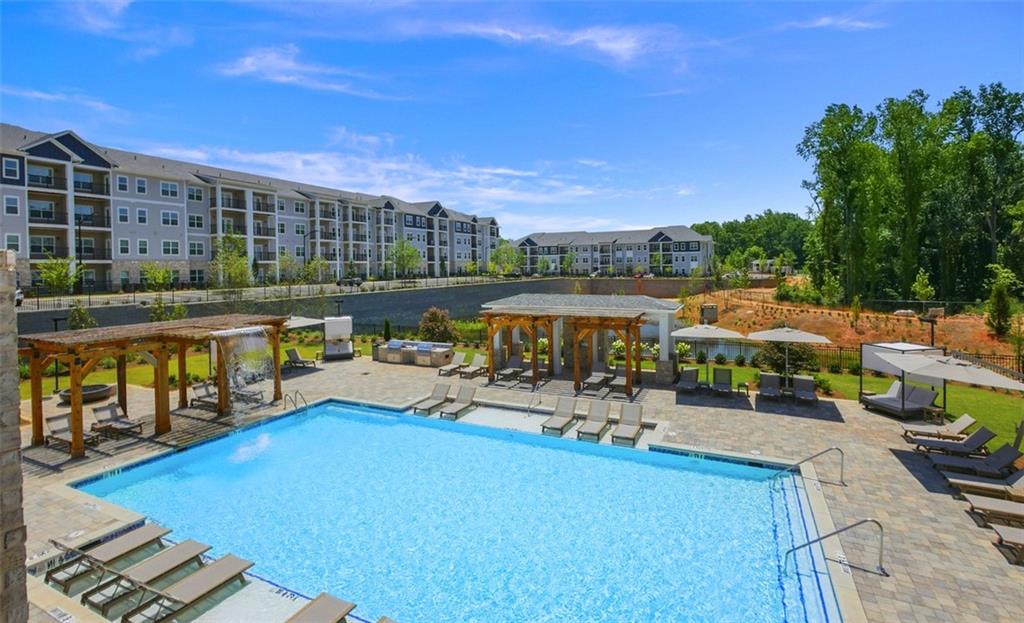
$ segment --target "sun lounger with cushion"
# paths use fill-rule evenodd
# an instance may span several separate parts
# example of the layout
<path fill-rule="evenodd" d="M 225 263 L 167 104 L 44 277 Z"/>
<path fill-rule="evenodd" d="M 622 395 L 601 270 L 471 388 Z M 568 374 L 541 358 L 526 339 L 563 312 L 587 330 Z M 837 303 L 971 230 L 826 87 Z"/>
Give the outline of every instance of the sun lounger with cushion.
<path fill-rule="evenodd" d="M 1024 524 L 1024 503 L 1020 502 L 977 495 L 966 495 L 965 499 L 970 503 L 972 511 L 980 515 L 990 523 L 994 521 L 998 523 Z"/>
<path fill-rule="evenodd" d="M 46 443 L 53 442 L 70 446 L 72 442 L 72 433 L 70 429 L 70 416 L 67 414 L 48 417 L 45 420 L 48 432 L 45 438 Z M 86 444 L 94 445 L 98 443 L 100 439 L 99 435 L 93 432 L 87 431 L 83 431 L 83 439 Z"/>
<path fill-rule="evenodd" d="M 487 371 L 486 360 L 486 356 L 482 354 L 475 354 L 469 366 L 462 368 L 459 372 L 460 378 L 473 378 L 485 373 Z"/>
<path fill-rule="evenodd" d="M 995 438 L 996 434 L 983 426 L 962 441 L 947 440 L 924 437 L 910 437 L 909 442 L 915 444 L 915 450 L 926 452 L 940 452 L 946 454 L 964 456 L 986 454 L 985 444 Z"/>
<path fill-rule="evenodd" d="M 643 409 L 642 405 L 631 403 L 622 405 L 620 417 L 618 425 L 612 430 L 611 437 L 613 445 L 624 445 L 634 447 L 642 432 L 643 428 Z"/>
<path fill-rule="evenodd" d="M 959 471 L 986 477 L 1001 478 L 1006 476 L 1015 461 L 1023 455 L 1009 444 L 1005 444 L 997 450 L 986 457 L 974 458 L 955 456 L 931 455 L 930 459 L 935 467 L 940 470 Z"/>
<path fill-rule="evenodd" d="M 994 525 L 993 528 L 997 535 L 997 543 L 1006 547 L 1011 550 L 1013 564 L 1024 564 L 1024 529 L 1010 526 Z"/>
<path fill-rule="evenodd" d="M 575 415 L 576 401 L 568 397 L 558 397 L 555 409 L 552 415 L 542 425 L 542 433 L 546 435 L 555 435 L 561 437 L 572 424 L 575 420 Z"/>
<path fill-rule="evenodd" d="M 778 400 L 782 399 L 781 388 L 781 378 L 779 374 L 767 373 L 762 372 L 760 376 L 759 393 L 760 397 Z"/>
<path fill-rule="evenodd" d="M 201 564 L 203 554 L 209 550 L 211 546 L 192 540 L 188 540 L 170 547 L 126 569 L 115 577 L 100 584 L 84 593 L 81 598 L 81 602 L 101 611 L 104 616 L 108 616 L 109 610 L 134 594 L 139 590 L 138 584 L 151 584 L 172 573 L 192 563 Z"/>
<path fill-rule="evenodd" d="M 193 396 L 190 402 L 190 406 L 202 406 L 216 408 L 218 407 L 218 397 L 215 384 L 207 382 L 204 382 L 191 385 Z"/>
<path fill-rule="evenodd" d="M 244 573 L 254 564 L 229 554 L 203 567 L 161 591 L 162 594 L 143 603 L 123 616 L 121 622 L 145 621 L 155 623 L 179 619 L 181 612 L 193 606 L 198 602 L 223 587 L 236 580 L 244 581 Z"/>
<path fill-rule="evenodd" d="M 1024 500 L 1024 470 L 1019 470 L 1004 478 L 989 478 L 980 476 L 950 472 L 941 472 L 949 484 L 958 489 L 964 494 L 971 493 L 1001 498 Z"/>
<path fill-rule="evenodd" d="M 161 543 L 161 539 L 171 531 L 159 525 L 149 523 L 84 551 L 74 550 L 76 555 L 71 559 L 46 572 L 45 581 L 59 587 L 67 594 L 72 582 L 90 573 L 94 568 L 91 563 L 99 563 L 106 566 L 128 555 L 155 544 Z"/>
<path fill-rule="evenodd" d="M 699 386 L 698 380 L 699 374 L 699 368 L 684 368 L 680 373 L 680 378 L 676 386 L 676 392 L 693 392 L 697 390 Z"/>
<path fill-rule="evenodd" d="M 532 367 L 527 366 L 523 372 L 519 374 L 518 379 L 520 382 L 529 383 L 533 383 L 533 374 Z M 547 366 L 538 366 L 538 380 L 540 380 L 547 376 Z"/>
<path fill-rule="evenodd" d="M 800 402 L 817 403 L 818 399 L 815 389 L 814 378 L 805 376 L 797 376 L 793 378 L 793 394 L 795 399 Z"/>
<path fill-rule="evenodd" d="M 587 377 L 582 383 L 583 389 L 592 389 L 594 390 L 599 389 L 605 385 L 605 384 L 615 376 L 604 373 L 596 372 Z"/>
<path fill-rule="evenodd" d="M 866 408 L 873 409 L 899 417 L 908 417 L 922 414 L 925 408 L 932 405 L 937 394 L 925 388 L 915 387 L 904 387 L 900 381 L 895 381 L 884 395 L 862 395 L 860 401 Z M 901 390 L 904 395 L 900 395 Z"/>
<path fill-rule="evenodd" d="M 346 617 L 356 608 L 355 604 L 337 598 L 324 592 L 306 604 L 286 621 L 286 623 L 342 623 L 346 621 Z"/>
<path fill-rule="evenodd" d="M 461 351 L 454 354 L 451 363 L 440 367 L 438 371 L 438 376 L 451 376 L 466 366 L 464 362 L 466 353 Z"/>
<path fill-rule="evenodd" d="M 443 405 L 440 409 L 441 417 L 445 419 L 456 419 L 475 406 L 474 400 L 476 387 L 465 385 L 460 387 L 455 399 L 453 402 Z"/>
<path fill-rule="evenodd" d="M 136 433 L 141 434 L 142 430 L 142 423 L 138 421 L 129 419 L 122 414 L 119 403 L 111 403 L 104 406 L 92 409 L 95 421 L 90 428 L 95 432 L 105 434 L 114 435 L 128 433 Z"/>
<path fill-rule="evenodd" d="M 965 414 L 953 422 L 944 425 L 926 424 L 902 424 L 903 432 L 903 436 L 909 440 L 911 436 L 924 437 L 933 437 L 941 439 L 961 440 L 965 437 L 966 430 L 977 421 L 969 415 Z"/>
<path fill-rule="evenodd" d="M 448 400 L 447 396 L 451 386 L 448 384 L 436 383 L 429 397 L 413 405 L 413 410 L 414 414 L 421 414 L 428 415 L 443 405 Z"/>
<path fill-rule="evenodd" d="M 597 400 L 589 402 L 589 409 L 585 421 L 577 430 L 577 439 L 589 441 L 599 442 L 604 433 L 608 430 L 610 424 L 608 420 L 609 410 L 609 403 L 602 401 Z"/>
<path fill-rule="evenodd" d="M 623 375 L 616 374 L 612 376 L 605 374 L 606 384 L 611 391 L 614 392 L 625 393 L 626 387 L 626 376 L 632 372 L 627 370 Z"/>
<path fill-rule="evenodd" d="M 295 368 L 302 367 L 316 367 L 316 361 L 313 359 L 303 359 L 295 348 L 288 348 L 285 352 L 287 359 L 284 363 L 284 365 Z"/>
<path fill-rule="evenodd" d="M 713 377 L 712 390 L 717 394 L 721 394 L 729 396 L 733 396 L 732 383 L 732 370 L 727 368 L 713 368 Z"/>
<path fill-rule="evenodd" d="M 496 372 L 496 377 L 500 380 L 506 380 L 508 379 L 517 378 L 524 370 L 521 357 L 514 357 L 509 360 L 504 368 Z"/>

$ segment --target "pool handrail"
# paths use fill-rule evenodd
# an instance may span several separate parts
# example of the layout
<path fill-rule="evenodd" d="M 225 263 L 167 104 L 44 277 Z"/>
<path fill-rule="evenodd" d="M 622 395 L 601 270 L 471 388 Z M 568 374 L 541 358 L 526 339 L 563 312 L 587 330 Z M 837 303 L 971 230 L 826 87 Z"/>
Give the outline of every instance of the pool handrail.
<path fill-rule="evenodd" d="M 784 474 L 794 470 L 802 464 L 832 451 L 837 451 L 840 455 L 840 472 L 839 485 L 846 486 L 844 475 L 845 475 L 845 453 L 839 446 L 832 446 L 811 455 L 787 467 L 778 471 L 769 477 L 769 481 L 773 481 Z"/>
<path fill-rule="evenodd" d="M 822 541 L 827 538 L 831 537 L 868 523 L 875 525 L 879 531 L 879 541 L 877 571 L 881 576 L 890 577 L 883 565 L 884 551 L 884 528 L 880 521 L 874 518 L 869 517 L 860 520 L 840 528 L 836 529 L 800 545 L 791 548 L 784 554 L 784 563 L 783 572 L 785 573 L 788 569 L 789 559 L 790 555 L 801 549 Z"/>

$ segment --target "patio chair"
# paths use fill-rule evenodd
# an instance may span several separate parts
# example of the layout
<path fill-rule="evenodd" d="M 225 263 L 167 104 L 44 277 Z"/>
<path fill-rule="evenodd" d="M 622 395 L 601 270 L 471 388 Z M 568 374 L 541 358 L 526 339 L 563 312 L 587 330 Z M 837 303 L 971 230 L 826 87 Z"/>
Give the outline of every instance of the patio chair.
<path fill-rule="evenodd" d="M 522 366 L 522 357 L 511 357 L 504 368 L 496 372 L 496 377 L 500 380 L 506 380 L 518 377 L 524 370 Z"/>
<path fill-rule="evenodd" d="M 583 389 L 588 390 L 597 390 L 601 388 L 612 379 L 614 378 L 614 374 L 609 374 L 601 372 L 594 372 L 583 381 L 582 384 Z"/>
<path fill-rule="evenodd" d="M 111 579 L 101 583 L 81 595 L 81 602 L 98 610 L 106 617 L 112 608 L 135 594 L 139 589 L 138 584 L 151 584 L 191 564 L 201 565 L 203 556 L 211 546 L 192 540 L 187 540 L 163 550 L 156 554 L 126 569 Z"/>
<path fill-rule="evenodd" d="M 441 406 L 440 413 L 442 418 L 456 420 L 467 411 L 475 406 L 474 400 L 476 388 L 472 386 L 465 385 L 460 387 L 458 392 L 454 401 Z"/>
<path fill-rule="evenodd" d="M 1013 499 L 1024 501 L 1024 470 L 1019 470 L 1004 478 L 989 478 L 943 471 L 942 474 L 950 485 L 956 488 L 963 494 L 971 493 L 1000 498 Z"/>
<path fill-rule="evenodd" d="M 219 404 L 216 387 L 213 383 L 207 382 L 192 384 L 191 389 L 193 396 L 190 402 L 190 406 L 194 407 L 196 406 L 217 408 Z"/>
<path fill-rule="evenodd" d="M 915 450 L 925 452 L 940 452 L 946 454 L 962 456 L 979 455 L 987 454 L 986 444 L 996 437 L 995 433 L 984 427 L 981 427 L 962 441 L 946 440 L 924 437 L 910 437 L 909 442 L 915 444 Z"/>
<path fill-rule="evenodd" d="M 316 367 L 316 363 L 315 359 L 303 359 L 295 348 L 287 348 L 285 352 L 287 359 L 284 363 L 285 366 L 296 368 Z"/>
<path fill-rule="evenodd" d="M 559 437 L 563 436 L 569 427 L 574 423 L 575 419 L 576 400 L 568 397 L 559 397 L 556 402 L 556 406 L 552 415 L 542 423 L 542 433 L 546 435 L 554 435 Z"/>
<path fill-rule="evenodd" d="M 962 440 L 966 435 L 966 430 L 971 426 L 976 423 L 976 419 L 967 414 L 962 415 L 953 422 L 942 425 L 916 424 L 902 424 L 903 436 L 909 440 L 912 436 L 923 437 L 933 437 L 941 439 Z"/>
<path fill-rule="evenodd" d="M 733 395 L 732 382 L 732 370 L 728 368 L 713 368 L 713 375 L 712 391 L 717 394 L 723 394 L 731 397 Z"/>
<path fill-rule="evenodd" d="M 532 367 L 526 367 L 523 372 L 518 375 L 518 381 L 525 383 L 533 383 L 533 374 Z M 538 381 L 542 381 L 547 374 L 547 367 L 539 364 L 538 369 Z"/>
<path fill-rule="evenodd" d="M 767 399 L 768 398 L 777 400 L 781 400 L 782 396 L 781 389 L 781 378 L 779 374 L 767 373 L 760 373 L 759 396 Z"/>
<path fill-rule="evenodd" d="M 1009 523 L 1024 524 L 1024 503 L 1008 500 L 976 495 L 965 495 L 965 499 L 970 503 L 970 511 L 979 515 L 988 523 Z"/>
<path fill-rule="evenodd" d="M 487 372 L 486 360 L 486 356 L 482 354 L 476 354 L 469 365 L 462 368 L 459 372 L 460 378 L 473 378 Z"/>
<path fill-rule="evenodd" d="M 642 405 L 632 403 L 622 405 L 619 422 L 617 426 L 612 430 L 611 437 L 612 445 L 622 445 L 631 447 L 635 446 L 643 431 L 643 409 Z"/>
<path fill-rule="evenodd" d="M 793 378 L 793 394 L 796 400 L 800 402 L 814 403 L 815 404 L 819 401 L 816 393 L 814 379 L 806 376 L 797 376 Z"/>
<path fill-rule="evenodd" d="M 244 573 L 254 564 L 229 554 L 203 567 L 170 586 L 161 590 L 161 594 L 149 599 L 124 615 L 121 619 L 123 623 L 130 623 L 134 621 L 144 621 L 156 623 L 178 619 L 181 612 L 196 605 L 196 603 L 237 579 L 244 583 Z"/>
<path fill-rule="evenodd" d="M 70 414 L 63 414 L 45 418 L 46 427 L 48 432 L 45 437 L 45 442 L 48 444 L 52 442 L 69 446 L 72 444 L 72 435 L 70 427 Z M 83 437 L 84 443 L 91 445 L 95 445 L 99 443 L 100 437 L 97 433 L 83 430 Z M 85 423 L 83 413 L 83 429 Z"/>
<path fill-rule="evenodd" d="M 622 370 L 623 374 L 619 374 L 620 369 L 616 367 L 615 373 L 610 376 L 605 373 L 606 384 L 611 392 L 625 393 L 626 387 L 626 379 L 627 375 L 632 374 L 632 370 Z"/>
<path fill-rule="evenodd" d="M 699 384 L 699 368 L 689 367 L 691 368 L 684 368 L 680 373 L 680 378 L 676 386 L 676 392 L 685 392 L 689 393 L 697 391 Z"/>
<path fill-rule="evenodd" d="M 451 386 L 448 384 L 437 383 L 434 387 L 429 397 L 413 405 L 413 413 L 428 415 L 443 405 L 447 400 L 447 396 Z"/>
<path fill-rule="evenodd" d="M 985 457 L 977 458 L 954 456 L 932 455 L 930 458 L 934 467 L 939 470 L 960 471 L 980 476 L 999 478 L 1005 477 L 1016 460 L 1023 455 L 1009 444 L 1005 444 L 999 449 Z"/>
<path fill-rule="evenodd" d="M 356 608 L 355 604 L 337 598 L 323 591 L 315 598 L 306 604 L 296 613 L 287 619 L 286 623 L 342 623 L 347 621 L 346 617 Z"/>
<path fill-rule="evenodd" d="M 55 585 L 68 595 L 72 582 L 89 574 L 95 570 L 94 564 L 108 565 L 142 549 L 157 544 L 162 544 L 162 538 L 171 531 L 157 524 L 149 523 L 84 551 L 64 546 L 54 541 L 61 549 L 70 550 L 73 555 L 71 559 L 46 572 L 44 581 Z"/>
<path fill-rule="evenodd" d="M 142 434 L 142 422 L 128 418 L 123 414 L 118 403 L 110 403 L 110 404 L 92 409 L 94 420 L 90 430 L 99 433 L 114 436 L 120 434 L 133 433 Z"/>
<path fill-rule="evenodd" d="M 993 528 L 997 535 L 997 544 L 1002 545 L 1010 549 L 1012 555 L 1011 560 L 1013 564 L 1024 564 L 1024 529 L 1010 526 L 994 525 Z"/>
<path fill-rule="evenodd" d="M 589 402 L 589 407 L 585 422 L 577 430 L 577 439 L 587 441 L 599 442 L 602 437 L 611 425 L 608 420 L 610 404 L 603 401 L 595 400 Z"/>
<path fill-rule="evenodd" d="M 466 366 L 464 362 L 466 354 L 465 352 L 456 352 L 453 356 L 451 363 L 438 368 L 438 376 L 451 376 Z"/>

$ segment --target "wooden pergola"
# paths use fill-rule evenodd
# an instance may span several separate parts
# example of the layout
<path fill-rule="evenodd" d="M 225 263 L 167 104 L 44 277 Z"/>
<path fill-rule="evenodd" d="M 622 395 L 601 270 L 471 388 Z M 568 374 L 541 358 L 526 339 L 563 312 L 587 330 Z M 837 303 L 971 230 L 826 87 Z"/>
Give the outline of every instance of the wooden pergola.
<path fill-rule="evenodd" d="M 171 348 L 177 348 L 178 407 L 187 407 L 186 358 L 190 346 L 207 343 L 216 337 L 215 332 L 246 327 L 265 327 L 272 352 L 274 372 L 274 401 L 282 399 L 279 343 L 281 330 L 288 317 L 263 315 L 231 314 L 198 318 L 68 331 L 33 334 L 21 337 L 22 347 L 18 353 L 29 358 L 31 390 L 32 445 L 44 444 L 42 392 L 43 371 L 52 363 L 59 362 L 68 368 L 70 376 L 70 404 L 71 456 L 78 457 L 85 454 L 82 394 L 83 380 L 103 358 L 111 357 L 117 360 L 117 395 L 121 409 L 127 414 L 127 354 L 144 352 L 150 354 L 155 362 L 154 371 L 155 430 L 158 435 L 171 431 L 169 397 L 169 363 Z M 225 414 L 230 408 L 230 393 L 225 357 L 217 356 L 218 414 Z"/>

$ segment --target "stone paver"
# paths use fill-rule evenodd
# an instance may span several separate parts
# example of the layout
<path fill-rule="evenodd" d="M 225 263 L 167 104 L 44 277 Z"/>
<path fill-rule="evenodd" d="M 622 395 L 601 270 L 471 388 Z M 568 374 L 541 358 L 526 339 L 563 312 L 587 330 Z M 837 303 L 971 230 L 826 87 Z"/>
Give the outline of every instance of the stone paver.
<path fill-rule="evenodd" d="M 1001 551 L 992 545 L 993 531 L 979 526 L 924 457 L 913 453 L 901 438 L 898 422 L 863 410 L 853 401 L 822 400 L 818 408 L 771 403 L 738 396 L 731 400 L 701 396 L 677 396 L 673 391 L 645 386 L 642 396 L 646 417 L 659 422 L 657 430 L 644 433 L 644 441 L 663 440 L 688 446 L 796 460 L 830 446 L 840 446 L 846 454 L 845 487 L 833 483 L 839 480 L 838 456 L 835 452 L 814 461 L 835 526 L 842 526 L 865 517 L 875 517 L 885 525 L 887 578 L 873 573 L 877 539 L 870 530 L 846 532 L 840 538 L 869 621 L 1024 621 L 1024 567 L 1010 565 Z M 314 371 L 289 373 L 284 379 L 285 394 L 300 392 L 309 403 L 329 396 L 402 407 L 428 394 L 435 381 L 476 384 L 480 400 L 552 409 L 558 394 L 564 394 L 565 381 L 553 381 L 537 392 L 486 386 L 486 380 L 439 379 L 432 369 L 376 363 L 364 357 L 352 361 L 327 363 Z M 209 413 L 191 412 L 173 417 L 174 432 L 153 440 L 125 442 L 118 448 L 106 442 L 80 462 L 40 466 L 29 463 L 35 448 L 26 451 L 26 519 L 30 554 L 37 554 L 49 536 L 92 530 L 108 517 L 70 512 L 58 502 L 52 485 L 167 450 L 168 445 L 186 444 L 229 427 L 211 420 Z M 128 408 L 138 413 L 152 413 L 152 393 L 137 389 Z M 243 424 L 281 411 L 280 404 L 243 414 L 227 424 Z"/>

